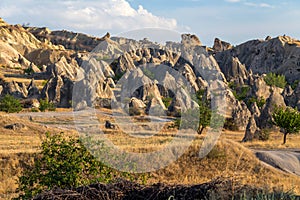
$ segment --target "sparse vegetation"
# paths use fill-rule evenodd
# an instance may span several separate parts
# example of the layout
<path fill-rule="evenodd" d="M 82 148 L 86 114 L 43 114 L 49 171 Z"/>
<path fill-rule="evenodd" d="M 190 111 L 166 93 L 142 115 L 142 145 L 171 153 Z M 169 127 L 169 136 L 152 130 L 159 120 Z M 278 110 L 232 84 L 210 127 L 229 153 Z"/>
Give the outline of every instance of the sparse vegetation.
<path fill-rule="evenodd" d="M 273 122 L 276 126 L 280 127 L 283 134 L 284 134 L 283 143 L 284 144 L 286 144 L 286 139 L 288 134 L 290 134 L 299 133 L 300 129 L 300 113 L 295 109 L 288 107 L 287 108 L 277 107 L 274 112 L 272 116 L 273 118 Z"/>
<path fill-rule="evenodd" d="M 296 89 L 297 85 L 298 87 L 299 81 L 300 80 L 295 80 L 291 86 L 291 87 L 293 90 Z"/>
<path fill-rule="evenodd" d="M 267 128 L 260 130 L 259 134 L 257 135 L 257 139 L 263 141 L 268 141 L 270 138 L 271 130 Z"/>
<path fill-rule="evenodd" d="M 216 129 L 220 127 L 224 122 L 224 117 L 217 112 L 217 110 L 212 110 L 210 107 L 210 101 L 205 98 L 204 95 L 205 92 L 202 90 L 199 91 L 198 91 L 193 99 L 198 103 L 199 107 L 200 108 L 194 109 L 190 109 L 185 112 L 180 116 L 187 116 L 184 118 L 182 118 L 186 121 L 177 121 L 174 123 L 178 126 L 180 124 L 181 124 L 181 128 L 190 128 L 197 129 L 198 134 L 202 134 L 205 128 L 209 127 L 213 129 Z"/>
<path fill-rule="evenodd" d="M 42 84 L 41 84 L 43 87 L 47 84 L 48 80 L 43 80 Z"/>
<path fill-rule="evenodd" d="M 166 108 L 167 108 L 171 105 L 172 101 L 172 98 L 170 97 L 163 97 L 162 100 Z"/>
<path fill-rule="evenodd" d="M 249 108 L 252 104 L 252 103 L 256 102 L 257 105 L 259 109 L 263 109 L 261 108 L 265 105 L 266 101 L 263 97 L 258 98 L 258 99 L 253 97 L 249 99 L 248 98 L 247 105 Z"/>
<path fill-rule="evenodd" d="M 25 74 L 30 75 L 34 73 L 34 69 L 33 71 L 32 67 L 28 67 L 28 68 L 24 70 L 24 72 Z"/>
<path fill-rule="evenodd" d="M 23 109 L 22 108 L 20 101 L 12 96 L 8 94 L 0 101 L 0 111 L 5 111 L 3 112 L 12 113 L 19 112 Z"/>
<path fill-rule="evenodd" d="M 285 87 L 287 83 L 284 75 L 278 75 L 274 73 L 269 73 L 264 77 L 264 81 L 265 81 L 267 85 L 271 86 L 275 86 L 281 88 L 285 88 Z"/>
<path fill-rule="evenodd" d="M 54 103 L 48 101 L 47 97 L 46 99 L 40 99 L 39 103 L 40 102 L 39 110 L 42 112 L 45 112 L 46 110 L 51 111 L 55 111 L 56 109 L 55 105 L 54 104 Z"/>
<path fill-rule="evenodd" d="M 132 178 L 130 174 L 123 172 L 122 173 L 106 166 L 92 156 L 79 139 L 71 137 L 64 136 L 63 133 L 57 134 L 53 134 L 47 133 L 45 138 L 41 146 L 41 152 L 38 154 L 33 166 L 25 169 L 24 173 L 19 179 L 19 191 L 23 193 L 19 197 L 19 199 L 27 199 L 31 198 L 45 190 L 50 190 L 56 187 L 63 189 L 69 189 L 97 182 L 106 183 L 112 181 L 115 177 Z"/>

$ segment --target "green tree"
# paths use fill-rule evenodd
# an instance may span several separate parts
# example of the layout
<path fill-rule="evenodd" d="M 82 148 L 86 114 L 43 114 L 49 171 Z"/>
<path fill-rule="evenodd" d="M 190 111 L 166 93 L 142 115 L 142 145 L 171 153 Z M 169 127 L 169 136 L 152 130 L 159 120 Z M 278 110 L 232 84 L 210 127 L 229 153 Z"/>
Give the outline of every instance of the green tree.
<path fill-rule="evenodd" d="M 108 167 L 99 161 L 95 159 L 78 138 L 68 137 L 64 136 L 63 133 L 51 135 L 48 132 L 41 146 L 41 152 L 38 154 L 33 166 L 26 168 L 23 174 L 19 179 L 19 191 L 23 193 L 19 197 L 19 199 L 29 199 L 35 196 L 45 190 L 50 190 L 55 187 L 58 187 L 64 189 L 69 189 L 97 182 L 107 183 L 111 181 L 114 177 L 119 176 L 127 178 L 131 176 L 130 174 L 123 172 L 118 172 L 118 171 Z"/>
<path fill-rule="evenodd" d="M 199 106 L 199 108 L 191 110 L 191 109 L 182 114 L 182 115 L 186 116 L 183 118 L 186 120 L 179 123 L 177 121 L 177 124 L 181 124 L 181 127 L 184 128 L 188 127 L 193 129 L 196 128 L 199 135 L 200 134 L 201 135 L 205 129 L 205 128 L 209 127 L 213 129 L 218 129 L 224 122 L 224 117 L 217 112 L 217 110 L 213 110 L 210 106 L 211 104 L 210 100 L 207 100 L 205 96 L 205 91 L 203 90 L 199 90 L 201 91 L 198 91 L 193 99 L 196 101 Z"/>
<path fill-rule="evenodd" d="M 287 83 L 284 75 L 278 75 L 274 73 L 269 73 L 264 77 L 264 81 L 265 81 L 267 85 L 272 86 L 280 87 L 281 88 L 285 88 L 285 87 Z"/>
<path fill-rule="evenodd" d="M 281 128 L 282 133 L 284 134 L 283 143 L 284 144 L 286 144 L 286 139 L 288 134 L 290 134 L 299 133 L 300 129 L 300 113 L 296 110 L 292 108 L 288 107 L 286 108 L 278 107 L 278 109 L 277 107 L 272 115 L 273 119 L 273 123 L 277 126 Z"/>
<path fill-rule="evenodd" d="M 0 110 L 8 113 L 20 112 L 22 110 L 22 106 L 19 100 L 8 94 L 0 101 Z"/>

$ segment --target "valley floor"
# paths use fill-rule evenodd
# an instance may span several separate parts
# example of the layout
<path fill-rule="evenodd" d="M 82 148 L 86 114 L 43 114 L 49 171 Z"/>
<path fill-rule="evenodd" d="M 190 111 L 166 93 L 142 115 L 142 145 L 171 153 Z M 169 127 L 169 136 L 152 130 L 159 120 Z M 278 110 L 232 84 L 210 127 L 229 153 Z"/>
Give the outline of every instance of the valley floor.
<path fill-rule="evenodd" d="M 292 190 L 300 195 L 300 175 L 299 171 L 300 155 L 300 135 L 291 135 L 288 140 L 287 145 L 282 145 L 282 135 L 279 133 L 272 133 L 269 141 L 263 142 L 257 141 L 241 143 L 244 132 L 223 131 L 219 139 L 217 144 L 205 158 L 199 158 L 199 150 L 206 135 L 197 135 L 184 154 L 176 161 L 164 168 L 150 173 L 147 183 L 150 184 L 160 183 L 169 184 L 178 184 L 178 183 L 190 185 L 206 183 L 219 178 L 231 180 L 237 186 L 241 184 L 246 184 L 261 188 L 278 188 L 287 191 Z M 0 179 L 3 180 L 0 184 L 0 198 L 6 199 L 15 195 L 17 177 L 21 174 L 23 168 L 27 165 L 33 162 L 32 153 L 37 152 L 45 132 L 57 133 L 64 132 L 69 135 L 79 136 L 75 126 L 76 124 L 78 129 L 86 127 L 88 121 L 91 121 L 90 127 L 95 126 L 102 130 L 106 137 L 116 145 L 125 150 L 131 152 L 139 153 L 152 152 L 161 149 L 172 140 L 176 131 L 172 126 L 170 119 L 150 119 L 138 117 L 131 119 L 136 123 L 147 129 L 155 127 L 161 130 L 158 132 L 144 131 L 143 134 L 132 135 L 136 130 L 127 134 L 121 131 L 120 127 L 116 129 L 106 129 L 104 125 L 106 120 L 116 123 L 120 123 L 122 128 L 129 126 L 121 125 L 127 123 L 112 115 L 111 110 L 102 109 L 96 111 L 92 120 L 89 113 L 84 112 L 75 114 L 70 110 L 59 110 L 56 112 L 37 113 L 1 114 L 0 123 Z M 25 124 L 25 127 L 18 130 L 13 130 L 5 129 L 4 126 L 16 123 Z M 92 124 L 96 118 L 99 124 Z"/>

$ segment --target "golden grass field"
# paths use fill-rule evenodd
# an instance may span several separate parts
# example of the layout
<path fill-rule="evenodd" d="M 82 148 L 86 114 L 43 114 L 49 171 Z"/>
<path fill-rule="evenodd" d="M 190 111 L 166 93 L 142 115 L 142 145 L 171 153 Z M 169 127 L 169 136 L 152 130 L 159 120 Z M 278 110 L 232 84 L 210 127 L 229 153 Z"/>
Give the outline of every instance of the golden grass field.
<path fill-rule="evenodd" d="M 195 139 L 188 149 L 178 160 L 166 167 L 157 171 L 151 172 L 147 183 L 150 184 L 159 182 L 169 184 L 197 184 L 207 182 L 217 178 L 232 179 L 234 184 L 248 184 L 259 187 L 269 189 L 278 188 L 287 191 L 293 190 L 295 193 L 300 194 L 300 177 L 298 176 L 286 173 L 261 163 L 255 156 L 251 149 L 295 149 L 300 147 L 300 135 L 294 135 L 288 136 L 288 141 L 286 145 L 281 145 L 283 136 L 279 133 L 272 133 L 270 140 L 265 142 L 257 141 L 245 143 L 241 143 L 244 132 L 223 131 L 218 143 L 208 155 L 206 158 L 199 158 L 198 154 L 205 135 L 197 135 Z M 17 187 L 17 177 L 22 173 L 22 167 L 33 162 L 32 153 L 39 151 L 39 146 L 46 132 L 58 133 L 62 131 L 69 135 L 78 135 L 75 131 L 63 129 L 53 128 L 51 125 L 72 123 L 72 116 L 60 115 L 42 118 L 34 117 L 28 120 L 28 117 L 17 117 L 1 113 L 0 119 L 0 199 L 8 199 L 16 195 L 15 191 Z M 111 116 L 98 114 L 100 128 L 104 130 L 105 136 L 117 146 L 129 152 L 138 152 L 142 153 L 154 151 L 161 149 L 173 139 L 175 129 L 170 128 L 170 122 L 166 123 L 163 129 L 157 134 L 152 137 L 146 138 L 133 137 L 118 130 L 109 130 L 104 128 L 104 124 L 105 120 L 113 120 Z M 22 123 L 26 125 L 26 129 L 18 131 L 9 130 L 2 128 L 6 125 L 12 124 L 18 122 Z M 102 109 L 101 112 L 109 114 L 110 110 Z M 57 110 L 61 113 L 70 110 Z M 235 185 L 232 185 L 232 189 L 234 193 Z M 41 125 L 43 123 L 48 125 Z"/>

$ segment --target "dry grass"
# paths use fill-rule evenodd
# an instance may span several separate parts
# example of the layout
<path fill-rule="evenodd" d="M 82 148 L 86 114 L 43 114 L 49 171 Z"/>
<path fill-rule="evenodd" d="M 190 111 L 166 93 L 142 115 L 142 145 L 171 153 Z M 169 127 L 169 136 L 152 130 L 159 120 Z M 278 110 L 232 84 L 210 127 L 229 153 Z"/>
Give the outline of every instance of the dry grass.
<path fill-rule="evenodd" d="M 233 184 L 250 184 L 258 187 L 271 189 L 274 187 L 283 189 L 286 191 L 293 189 L 296 193 L 300 194 L 300 177 L 288 174 L 262 164 L 248 147 L 254 148 L 265 149 L 299 148 L 300 135 L 290 136 L 287 145 L 281 145 L 282 137 L 281 133 L 272 133 L 270 141 L 264 142 L 255 141 L 250 143 L 240 143 L 244 135 L 244 132 L 234 132 L 226 131 L 222 135 L 217 145 L 207 157 L 201 159 L 198 155 L 200 146 L 205 135 L 201 136 L 197 135 L 193 143 L 179 159 L 165 168 L 150 173 L 149 184 L 160 182 L 168 184 L 198 184 L 207 182 L 219 177 L 231 179 Z M 12 196 L 14 191 L 17 187 L 16 181 L 18 176 L 22 172 L 21 167 L 28 163 L 32 162 L 32 153 L 38 151 L 38 147 L 45 132 L 60 132 L 62 129 L 49 128 L 53 125 L 68 124 L 72 124 L 73 116 L 63 114 L 63 111 L 70 111 L 68 110 L 60 110 L 60 112 L 49 115 L 45 114 L 45 117 L 33 117 L 33 121 L 29 122 L 28 117 L 17 118 L 10 115 L 1 115 L 0 120 L 0 166 L 1 170 L 0 177 L 0 197 L 7 199 Z M 112 117 L 108 115 L 111 111 L 103 108 L 102 112 L 107 114 L 98 114 L 100 128 L 104 130 L 105 136 L 117 146 L 125 151 L 139 153 L 153 152 L 164 148 L 174 137 L 174 129 L 169 128 L 170 123 L 166 123 L 160 131 L 152 137 L 146 137 L 149 132 L 145 135 L 141 134 L 136 137 L 121 131 L 120 129 L 115 130 L 103 128 L 106 120 L 114 121 Z M 15 123 L 16 121 L 26 125 L 27 129 L 19 131 L 8 130 L 3 128 L 4 125 Z M 162 158 L 153 158 L 153 160 L 147 160 L 147 162 L 154 162 Z M 182 143 L 174 143 L 174 149 L 177 145 L 185 147 Z M 77 135 L 74 131 L 68 130 L 68 134 Z M 39 123 L 48 123 L 48 126 L 37 124 Z M 138 122 L 144 126 L 145 121 Z M 236 187 L 233 185 L 232 190 Z M 190 135 L 186 132 L 186 136 Z"/>
<path fill-rule="evenodd" d="M 283 134 L 277 131 L 272 131 L 270 135 L 270 136 L 269 140 L 265 141 L 255 140 L 251 142 L 242 143 L 245 147 L 253 149 L 300 149 L 300 134 L 292 134 L 287 136 L 287 143 L 283 145 Z M 229 131 L 225 131 L 224 133 L 224 137 L 230 140 L 232 140 L 241 143 L 245 133 L 244 131 L 237 132 Z"/>
<path fill-rule="evenodd" d="M 22 172 L 22 168 L 28 164 L 32 163 L 33 159 L 32 154 L 37 152 L 41 143 L 42 138 L 46 132 L 60 132 L 61 130 L 48 127 L 33 123 L 27 120 L 18 118 L 11 115 L 7 115 L 3 113 L 0 113 L 0 199 L 9 199 L 15 196 L 15 191 L 18 187 L 17 182 L 18 176 L 20 176 Z M 9 124 L 20 123 L 26 125 L 26 128 L 19 130 L 8 130 L 3 127 Z"/>

